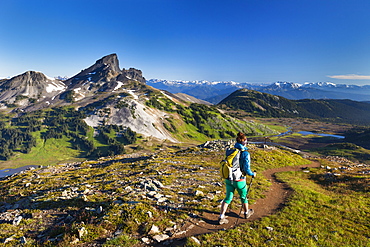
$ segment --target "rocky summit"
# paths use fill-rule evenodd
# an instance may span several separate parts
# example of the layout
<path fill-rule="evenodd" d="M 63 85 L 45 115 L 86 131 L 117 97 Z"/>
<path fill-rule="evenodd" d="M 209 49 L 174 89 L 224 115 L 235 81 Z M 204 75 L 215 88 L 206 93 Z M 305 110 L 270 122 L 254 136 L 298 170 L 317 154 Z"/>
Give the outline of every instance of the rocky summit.
<path fill-rule="evenodd" d="M 21 107 L 25 107 L 31 104 L 43 101 L 46 105 L 51 104 L 47 102 L 49 102 L 66 89 L 66 85 L 61 81 L 45 76 L 42 72 L 28 71 L 20 75 L 14 77 L 10 79 L 1 81 L 0 88 L 0 99 L 3 103 L 3 107 L 15 104 Z"/>
<path fill-rule="evenodd" d="M 111 54 L 97 60 L 95 64 L 84 70 L 79 73 L 71 78 L 65 81 L 65 83 L 68 87 L 67 91 L 73 90 L 76 100 L 80 100 L 87 96 L 94 94 L 98 92 L 113 92 L 118 90 L 125 85 L 129 84 L 130 81 L 136 81 L 140 83 L 145 84 L 145 79 L 142 75 L 141 71 L 133 68 L 127 69 L 129 70 L 119 68 L 119 62 L 116 54 Z"/>

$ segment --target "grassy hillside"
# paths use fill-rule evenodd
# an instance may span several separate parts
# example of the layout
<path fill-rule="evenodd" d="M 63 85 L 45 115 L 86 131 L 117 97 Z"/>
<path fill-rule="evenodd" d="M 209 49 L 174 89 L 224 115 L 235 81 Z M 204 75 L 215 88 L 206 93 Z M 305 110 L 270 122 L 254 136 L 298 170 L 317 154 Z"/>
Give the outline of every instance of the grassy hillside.
<path fill-rule="evenodd" d="M 70 106 L 39 110 L 7 118 L 3 117 L 0 126 L 0 168 L 13 168 L 25 165 L 50 165 L 59 163 L 89 159 L 141 151 L 153 151 L 155 147 L 151 147 L 147 145 L 148 140 L 159 145 L 165 140 L 156 140 L 141 135 L 122 125 L 110 125 L 103 123 L 98 127 L 93 128 L 87 125 L 84 120 L 94 109 L 109 118 L 112 108 L 131 107 L 126 105 L 123 97 L 129 94 L 121 94 L 117 97 L 113 95 L 94 102 L 76 110 Z M 169 132 L 172 137 L 180 142 L 191 143 L 200 143 L 212 139 L 234 138 L 236 132 L 241 131 L 250 136 L 256 136 L 270 134 L 277 134 L 277 132 L 264 125 L 251 121 L 246 121 L 232 117 L 221 112 L 215 107 L 198 104 L 186 104 L 182 102 L 176 102 L 158 91 L 149 91 L 146 103 L 148 107 L 155 108 L 161 111 L 164 116 L 160 122 L 153 124 L 154 128 Z M 135 112 L 134 108 L 130 111 Z"/>
<path fill-rule="evenodd" d="M 260 117 L 284 117 L 307 118 L 337 122 L 364 125 L 370 125 L 370 108 L 368 103 L 349 100 L 336 100 L 332 99 L 324 100 L 289 100 L 283 97 L 245 89 L 241 89 L 233 93 L 223 100 L 218 104 L 221 108 L 225 106 L 234 110 L 242 110 L 246 112 L 251 116 Z"/>
<path fill-rule="evenodd" d="M 174 153 L 162 152 L 152 156 L 133 158 L 123 156 L 97 161 L 87 161 L 77 165 L 64 165 L 32 170 L 11 178 L 0 181 L 0 194 L 3 200 L 0 204 L 0 237 L 4 246 L 12 246 L 26 240 L 25 246 L 88 246 L 94 244 L 98 246 L 143 246 L 145 242 L 156 243 L 156 236 L 165 234 L 174 238 L 189 230 L 189 223 L 199 220 L 205 212 L 215 212 L 216 217 L 224 193 L 218 170 L 218 164 L 224 152 L 193 148 Z M 304 246 L 308 244 L 314 246 L 365 246 L 369 238 L 369 191 L 366 185 L 369 181 L 368 175 L 359 175 L 358 169 L 340 173 L 343 177 L 325 175 L 332 170 L 318 168 L 303 172 L 291 172 L 278 174 L 279 179 L 286 181 L 295 191 L 286 206 L 276 214 L 223 231 L 195 237 L 204 246 L 244 246 L 253 245 L 260 246 L 271 245 Z M 252 160 L 252 168 L 257 170 L 258 175 L 254 182 L 250 199 L 251 207 L 269 188 L 271 182 L 262 176 L 262 170 L 280 167 L 303 165 L 309 162 L 298 155 L 278 149 L 260 149 L 250 145 Z M 321 160 L 324 168 L 329 166 L 333 169 L 340 166 L 335 161 Z M 186 246 L 196 246 L 194 238 L 188 237 Z M 239 208 L 237 196 L 230 207 Z M 19 222 L 15 221 L 17 216 L 22 216 Z M 9 207 L 17 210 L 6 211 Z"/>
<path fill-rule="evenodd" d="M 370 202 L 369 192 L 365 185 L 369 180 L 368 176 L 349 175 L 344 179 L 339 179 L 331 178 L 330 184 L 325 177 L 325 170 L 319 169 L 312 169 L 311 173 L 293 172 L 278 174 L 278 178 L 288 183 L 295 191 L 289 202 L 283 210 L 275 215 L 263 218 L 261 221 L 249 223 L 226 232 L 222 231 L 216 233 L 203 236 L 200 239 L 202 246 L 213 246 L 217 245 L 230 246 L 236 246 L 231 244 L 237 243 L 241 246 L 278 246 L 282 245 L 287 246 L 368 246 L 370 237 L 369 232 L 370 228 L 369 219 L 369 215 L 370 211 L 368 205 Z M 194 243 L 189 246 L 196 246 Z"/>

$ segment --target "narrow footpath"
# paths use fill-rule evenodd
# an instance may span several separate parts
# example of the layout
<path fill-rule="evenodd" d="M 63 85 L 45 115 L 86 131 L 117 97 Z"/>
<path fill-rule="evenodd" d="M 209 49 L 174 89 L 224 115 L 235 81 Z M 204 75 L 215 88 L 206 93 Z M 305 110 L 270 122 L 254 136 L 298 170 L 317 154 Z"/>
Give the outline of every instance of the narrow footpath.
<path fill-rule="evenodd" d="M 287 184 L 278 180 L 275 174 L 280 172 L 297 171 L 301 170 L 306 167 L 308 168 L 319 167 L 320 163 L 312 161 L 312 163 L 300 166 L 291 166 L 266 170 L 262 174 L 266 179 L 270 180 L 272 184 L 267 192 L 265 192 L 265 198 L 257 200 L 255 204 L 250 205 L 250 208 L 254 209 L 254 213 L 250 218 L 246 219 L 239 217 L 240 207 L 227 211 L 226 215 L 229 222 L 228 224 L 218 225 L 218 221 L 219 211 L 206 211 L 198 218 L 194 218 L 181 228 L 184 229 L 183 233 L 177 235 L 172 238 L 172 242 L 169 246 L 183 246 L 185 243 L 185 238 L 213 232 L 220 230 L 227 230 L 246 222 L 254 221 L 275 213 L 282 209 L 285 205 L 293 191 Z M 238 201 L 238 195 L 236 195 L 233 201 Z M 248 176 L 247 183 L 250 182 L 249 178 Z M 251 188 L 253 191 L 253 183 Z M 155 246 L 161 246 L 160 244 Z"/>

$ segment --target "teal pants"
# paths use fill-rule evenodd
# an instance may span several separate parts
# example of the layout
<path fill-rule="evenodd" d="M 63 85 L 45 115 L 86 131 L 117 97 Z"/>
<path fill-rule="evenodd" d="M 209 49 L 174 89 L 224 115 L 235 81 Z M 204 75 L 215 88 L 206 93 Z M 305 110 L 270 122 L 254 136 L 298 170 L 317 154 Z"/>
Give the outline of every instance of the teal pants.
<path fill-rule="evenodd" d="M 248 203 L 247 194 L 247 189 L 246 180 L 238 181 L 231 181 L 227 179 L 225 179 L 226 189 L 226 196 L 224 200 L 225 203 L 230 204 L 233 198 L 235 190 L 237 190 L 238 194 L 239 194 L 240 198 L 242 204 L 247 203 Z"/>

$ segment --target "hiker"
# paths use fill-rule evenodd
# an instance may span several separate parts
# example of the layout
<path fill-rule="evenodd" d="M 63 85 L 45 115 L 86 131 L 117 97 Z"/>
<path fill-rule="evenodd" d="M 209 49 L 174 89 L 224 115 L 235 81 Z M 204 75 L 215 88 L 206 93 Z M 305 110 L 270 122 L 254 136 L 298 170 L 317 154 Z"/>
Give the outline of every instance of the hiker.
<path fill-rule="evenodd" d="M 250 155 L 246 146 L 247 142 L 247 138 L 243 133 L 239 132 L 236 138 L 236 143 L 233 147 L 241 150 L 239 162 L 240 164 L 237 169 L 239 169 L 235 174 L 240 174 L 234 179 L 224 179 L 226 187 L 226 196 L 221 205 L 221 211 L 218 220 L 219 225 L 229 223 L 225 216 L 226 211 L 233 198 L 234 193 L 235 189 L 236 189 L 240 197 L 242 205 L 244 212 L 244 218 L 248 218 L 254 213 L 253 209 L 248 209 L 247 189 L 246 178 L 242 173 L 240 169 L 240 166 L 243 166 L 246 174 L 253 177 L 256 177 L 256 172 L 252 172 L 250 168 Z"/>

